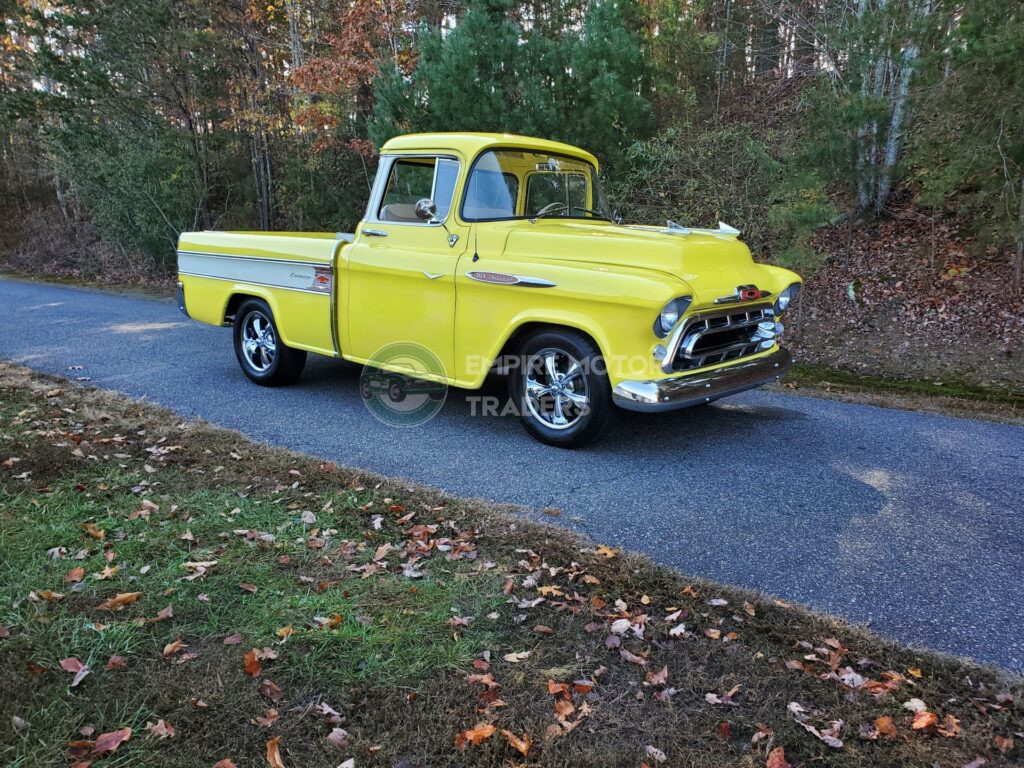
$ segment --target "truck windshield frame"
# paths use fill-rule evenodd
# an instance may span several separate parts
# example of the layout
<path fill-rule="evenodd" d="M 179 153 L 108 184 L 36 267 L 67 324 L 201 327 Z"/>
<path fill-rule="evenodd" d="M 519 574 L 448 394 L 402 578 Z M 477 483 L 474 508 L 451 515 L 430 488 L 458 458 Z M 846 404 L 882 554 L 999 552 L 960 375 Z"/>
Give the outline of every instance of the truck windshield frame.
<path fill-rule="evenodd" d="M 603 221 L 612 219 L 601 185 L 597 168 L 583 157 L 560 153 L 544 152 L 521 147 L 489 147 L 478 154 L 470 166 L 463 187 L 459 209 L 460 218 L 467 223 L 525 220 L 535 219 L 538 212 L 525 209 L 528 199 L 537 187 L 529 182 L 534 179 L 563 175 L 566 181 L 565 196 L 570 202 L 575 195 L 569 189 L 570 180 L 584 178 L 587 186 L 583 191 L 584 205 L 548 214 L 544 217 L 559 220 Z M 492 203 L 505 208 L 511 203 L 513 212 L 506 213 Z M 482 163 L 493 167 L 481 168 Z M 485 211 L 490 215 L 477 215 Z M 580 211 L 579 215 L 573 215 L 573 211 Z M 503 153 L 507 158 L 502 162 Z"/>

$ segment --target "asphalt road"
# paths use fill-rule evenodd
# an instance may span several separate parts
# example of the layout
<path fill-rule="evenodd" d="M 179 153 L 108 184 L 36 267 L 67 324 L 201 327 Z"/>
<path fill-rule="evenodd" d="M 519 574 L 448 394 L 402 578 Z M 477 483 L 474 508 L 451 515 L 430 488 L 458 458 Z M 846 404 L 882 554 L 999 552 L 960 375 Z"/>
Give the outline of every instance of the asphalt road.
<path fill-rule="evenodd" d="M 595 447 L 574 453 L 547 447 L 527 437 L 516 418 L 474 415 L 473 393 L 451 391 L 442 412 L 424 426 L 406 429 L 385 426 L 370 414 L 358 394 L 358 366 L 312 356 L 301 381 L 291 388 L 269 390 L 250 384 L 236 365 L 229 330 L 198 325 L 181 316 L 172 301 L 0 279 L 0 357 L 54 374 L 91 377 L 90 384 L 117 390 L 238 430 L 254 438 L 368 470 L 407 478 L 455 493 L 524 505 L 535 511 L 552 505 L 565 511 L 560 518 L 543 518 L 581 529 L 600 541 L 645 553 L 684 572 L 754 588 L 858 621 L 898 640 L 1024 670 L 1024 428 L 759 391 L 736 396 L 710 406 L 658 416 L 624 414 L 613 433 Z"/>

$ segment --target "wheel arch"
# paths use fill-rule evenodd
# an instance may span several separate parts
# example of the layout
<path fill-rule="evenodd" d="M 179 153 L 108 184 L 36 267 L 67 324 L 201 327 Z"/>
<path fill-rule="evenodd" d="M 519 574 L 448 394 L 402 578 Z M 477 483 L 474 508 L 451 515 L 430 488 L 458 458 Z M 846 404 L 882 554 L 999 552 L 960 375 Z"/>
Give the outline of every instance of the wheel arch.
<path fill-rule="evenodd" d="M 606 355 L 606 345 L 602 343 L 599 334 L 594 333 L 587 323 L 563 319 L 556 320 L 533 318 L 524 320 L 513 327 L 490 359 L 490 364 L 480 377 L 479 382 L 507 355 L 515 354 L 515 352 L 524 339 L 535 332 L 547 330 L 566 331 L 573 331 L 582 335 L 596 346 L 602 356 Z"/>

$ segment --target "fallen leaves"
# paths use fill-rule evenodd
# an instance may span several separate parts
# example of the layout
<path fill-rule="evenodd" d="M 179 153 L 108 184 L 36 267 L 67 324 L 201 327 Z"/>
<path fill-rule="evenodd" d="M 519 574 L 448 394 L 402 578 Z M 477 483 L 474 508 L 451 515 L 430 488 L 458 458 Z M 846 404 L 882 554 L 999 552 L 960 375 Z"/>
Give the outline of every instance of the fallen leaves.
<path fill-rule="evenodd" d="M 523 651 L 519 652 L 506 653 L 503 657 L 504 660 L 510 663 L 520 663 L 530 656 L 531 652 L 529 651 Z"/>
<path fill-rule="evenodd" d="M 81 581 L 85 575 L 85 568 L 80 566 L 71 569 L 65 576 L 65 581 L 68 583 L 76 583 Z"/>
<path fill-rule="evenodd" d="M 179 651 L 188 646 L 184 643 L 179 636 L 176 640 L 165 645 L 162 652 L 163 658 L 169 658 Z"/>
<path fill-rule="evenodd" d="M 915 715 L 911 726 L 913 730 L 921 731 L 933 727 L 938 723 L 938 717 L 935 713 L 928 711 L 919 711 Z"/>
<path fill-rule="evenodd" d="M 532 741 L 528 732 L 524 732 L 522 737 L 518 736 L 510 730 L 504 729 L 500 732 L 511 747 L 517 750 L 522 756 L 526 757 L 530 750 L 532 745 Z"/>
<path fill-rule="evenodd" d="M 646 745 L 645 750 L 646 754 L 657 763 L 662 763 L 667 761 L 667 756 L 665 752 L 658 748 L 652 745 Z"/>
<path fill-rule="evenodd" d="M 284 693 L 282 689 L 269 679 L 265 679 L 262 683 L 259 689 L 260 693 L 275 704 L 280 702 L 284 698 Z"/>
<path fill-rule="evenodd" d="M 892 717 L 888 716 L 880 716 L 874 720 L 874 726 L 880 735 L 892 738 L 896 737 L 897 731 Z"/>
<path fill-rule="evenodd" d="M 328 742 L 337 748 L 341 749 L 346 747 L 349 742 L 349 733 L 345 730 L 335 726 L 326 738 Z"/>
<path fill-rule="evenodd" d="M 211 569 L 217 565 L 217 560 L 212 560 L 208 561 L 187 561 L 181 564 L 181 568 L 189 572 L 184 578 L 188 581 L 194 581 L 199 579 L 206 575 Z"/>
<path fill-rule="evenodd" d="M 270 708 L 265 716 L 257 716 L 249 720 L 251 724 L 261 727 L 269 727 L 278 720 L 279 716 L 278 710 L 274 708 Z"/>
<path fill-rule="evenodd" d="M 60 661 L 61 668 L 74 675 L 70 688 L 76 687 L 90 672 L 89 667 L 81 662 L 77 657 L 69 657 Z"/>
<path fill-rule="evenodd" d="M 765 768 L 791 768 L 791 764 L 786 760 L 784 748 L 780 746 L 772 749 L 769 753 L 766 760 Z"/>
<path fill-rule="evenodd" d="M 100 756 L 109 754 L 115 752 L 121 744 L 130 739 L 132 734 L 132 728 L 123 728 L 115 731 L 102 734 L 97 738 L 93 747 L 93 753 Z"/>
<path fill-rule="evenodd" d="M 462 731 L 455 736 L 455 745 L 458 750 L 464 750 L 468 745 L 477 746 L 491 737 L 496 731 L 495 725 L 485 722 L 481 722 L 469 729 Z"/>
<path fill-rule="evenodd" d="M 114 596 L 103 601 L 97 606 L 97 610 L 112 611 L 121 611 L 126 606 L 137 601 L 143 595 L 143 591 L 135 592 L 119 593 Z"/>
<path fill-rule="evenodd" d="M 277 736 L 270 740 L 266 744 L 266 760 L 271 768 L 286 768 L 280 755 L 279 744 L 281 737 Z"/>
<path fill-rule="evenodd" d="M 835 749 L 841 749 L 844 745 L 839 736 L 844 725 L 844 720 L 835 720 L 829 721 L 827 727 L 820 727 L 814 723 L 808 710 L 796 702 L 790 702 L 786 709 L 796 721 L 806 730 L 827 745 Z"/>
<path fill-rule="evenodd" d="M 161 740 L 166 739 L 173 738 L 176 734 L 175 730 L 170 723 L 163 719 L 158 719 L 157 723 L 147 723 L 146 728 L 151 735 Z"/>

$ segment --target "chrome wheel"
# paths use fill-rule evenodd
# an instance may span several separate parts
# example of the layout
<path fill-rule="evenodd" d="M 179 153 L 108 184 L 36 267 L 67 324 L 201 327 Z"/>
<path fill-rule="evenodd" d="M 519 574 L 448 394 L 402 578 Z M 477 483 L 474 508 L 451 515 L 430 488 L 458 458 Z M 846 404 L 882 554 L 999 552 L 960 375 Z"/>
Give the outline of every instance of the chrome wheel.
<path fill-rule="evenodd" d="M 576 424 L 589 411 L 590 399 L 587 377 L 580 362 L 565 350 L 549 347 L 540 350 L 529 357 L 523 374 L 526 405 L 534 417 L 547 427 L 558 430 L 568 429 Z"/>
<path fill-rule="evenodd" d="M 243 325 L 241 342 L 243 353 L 248 364 L 257 372 L 263 373 L 269 370 L 273 363 L 277 353 L 277 342 L 273 327 L 268 318 L 261 311 L 252 311 L 246 317 Z"/>

